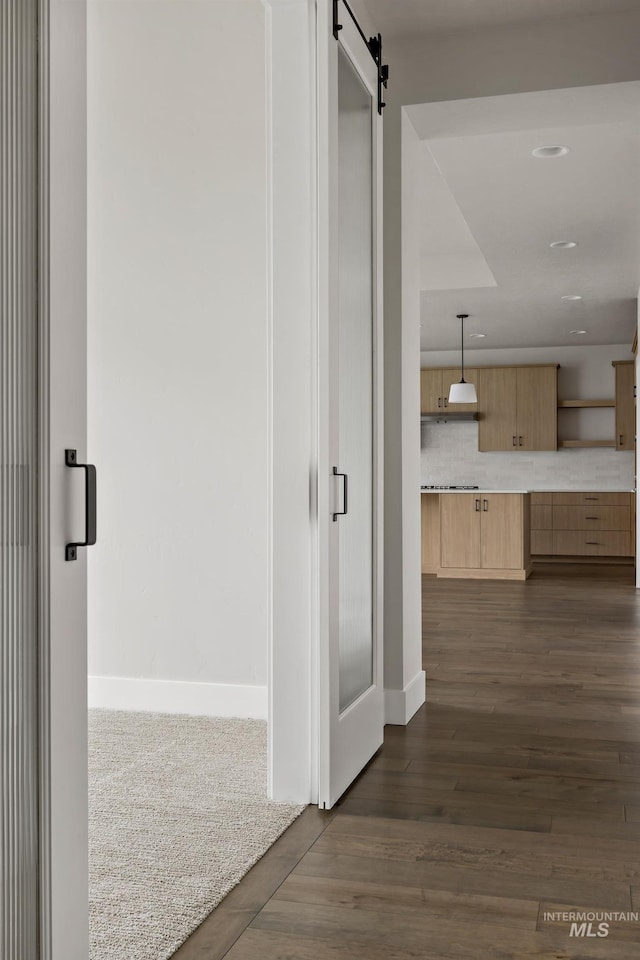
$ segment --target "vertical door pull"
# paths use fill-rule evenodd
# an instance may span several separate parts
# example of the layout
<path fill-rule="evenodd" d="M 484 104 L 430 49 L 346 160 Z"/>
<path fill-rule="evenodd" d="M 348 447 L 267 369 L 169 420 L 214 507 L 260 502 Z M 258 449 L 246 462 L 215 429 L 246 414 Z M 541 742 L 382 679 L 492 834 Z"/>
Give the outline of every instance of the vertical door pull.
<path fill-rule="evenodd" d="M 516 436 L 513 436 L 512 440 L 512 444 L 515 448 L 517 445 L 517 440 Z"/>
<path fill-rule="evenodd" d="M 523 440 L 522 436 L 519 436 L 519 446 L 522 447 L 523 445 Z"/>
<path fill-rule="evenodd" d="M 483 511 L 486 512 L 488 511 L 488 500 L 484 499 L 483 502 Z"/>
<path fill-rule="evenodd" d="M 77 451 L 73 449 L 65 449 L 65 464 L 69 467 L 85 469 L 85 539 L 81 541 L 68 543 L 65 548 L 65 561 L 73 561 L 77 560 L 77 548 L 95 545 L 96 539 L 97 498 L 96 469 L 94 465 L 77 463 Z"/>
<path fill-rule="evenodd" d="M 619 436 L 619 444 L 620 446 L 624 445 L 623 436 L 621 433 Z"/>
<path fill-rule="evenodd" d="M 438 408 L 441 408 L 442 406 L 442 398 L 439 397 L 438 400 Z"/>
<path fill-rule="evenodd" d="M 337 477 L 342 477 L 344 482 L 343 485 L 343 511 L 338 511 L 333 513 L 333 522 L 337 521 L 338 516 L 345 516 L 348 511 L 348 475 L 344 473 L 339 473 L 337 467 L 333 466 L 333 475 Z"/>
<path fill-rule="evenodd" d="M 475 511 L 478 512 L 480 511 L 480 501 L 481 500 L 477 499 L 475 501 Z"/>

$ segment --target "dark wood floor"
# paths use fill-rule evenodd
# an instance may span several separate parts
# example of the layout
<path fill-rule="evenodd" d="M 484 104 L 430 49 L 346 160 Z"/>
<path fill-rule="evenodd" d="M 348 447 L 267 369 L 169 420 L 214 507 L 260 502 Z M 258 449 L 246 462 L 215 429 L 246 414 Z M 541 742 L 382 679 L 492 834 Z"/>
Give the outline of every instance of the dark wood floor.
<path fill-rule="evenodd" d="M 428 679 L 428 700 L 407 728 L 387 727 L 383 749 L 332 813 L 324 814 L 310 807 L 176 955 L 179 960 L 366 960 L 592 960 L 632 960 L 640 955 L 640 922 L 612 922 L 607 939 L 570 936 L 570 923 L 544 921 L 545 911 L 640 911 L 640 605 L 630 567 L 538 567 L 528 583 L 424 579 L 424 653 Z"/>

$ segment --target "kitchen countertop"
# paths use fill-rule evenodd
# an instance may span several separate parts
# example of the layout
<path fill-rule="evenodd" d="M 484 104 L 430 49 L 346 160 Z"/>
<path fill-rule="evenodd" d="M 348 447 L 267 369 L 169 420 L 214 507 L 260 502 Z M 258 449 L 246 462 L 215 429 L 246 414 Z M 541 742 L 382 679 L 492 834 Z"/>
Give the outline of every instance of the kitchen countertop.
<path fill-rule="evenodd" d="M 473 495 L 490 494 L 526 494 L 532 491 L 521 489 L 485 489 L 449 490 L 444 489 L 440 490 L 429 490 L 421 488 L 421 493 L 426 494 L 469 494 Z"/>
<path fill-rule="evenodd" d="M 571 493 L 599 492 L 604 493 L 635 493 L 635 488 L 617 487 L 607 487 L 599 484 L 588 487 L 584 486 L 571 488 L 555 486 L 541 487 L 537 487 L 529 492 L 543 493 L 548 492 Z"/>
<path fill-rule="evenodd" d="M 582 493 L 595 491 L 601 493 L 636 493 L 636 490 L 629 488 L 606 488 L 599 485 L 594 487 L 567 488 L 565 487 L 537 487 L 534 489 L 513 489 L 483 488 L 475 490 L 470 489 L 466 490 L 428 490 L 421 487 L 421 493 L 482 493 L 513 493 L 517 494 L 553 492 L 564 493 Z"/>

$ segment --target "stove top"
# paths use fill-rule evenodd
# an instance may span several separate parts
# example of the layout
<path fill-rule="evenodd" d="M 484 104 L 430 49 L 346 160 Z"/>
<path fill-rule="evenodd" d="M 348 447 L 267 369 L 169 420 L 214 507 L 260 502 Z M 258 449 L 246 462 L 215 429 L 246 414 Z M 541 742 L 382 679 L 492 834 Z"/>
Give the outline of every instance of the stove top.
<path fill-rule="evenodd" d="M 423 490 L 475 490 L 479 489 L 478 485 L 422 485 L 421 488 Z"/>

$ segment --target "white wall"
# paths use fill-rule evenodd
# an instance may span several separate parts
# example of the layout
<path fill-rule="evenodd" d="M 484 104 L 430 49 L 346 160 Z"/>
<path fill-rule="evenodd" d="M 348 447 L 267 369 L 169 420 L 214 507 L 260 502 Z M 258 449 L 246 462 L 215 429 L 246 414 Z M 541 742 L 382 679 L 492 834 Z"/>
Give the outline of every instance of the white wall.
<path fill-rule="evenodd" d="M 265 46 L 264 10 L 259 0 L 192 2 L 91 0 L 89 18 L 89 455 L 99 468 L 98 542 L 90 560 L 89 674 L 99 678 L 89 686 L 96 704 L 266 716 L 268 609 L 268 399 L 266 291 Z M 131 678 L 125 685 L 103 678 Z"/>
<path fill-rule="evenodd" d="M 413 365 L 413 383 L 403 345 L 414 341 L 413 309 L 404 312 L 402 292 L 401 165 L 401 118 L 403 105 L 640 79 L 637 38 L 640 33 L 640 12 L 607 16 L 589 16 L 499 28 L 461 32 L 428 38 L 416 37 L 404 42 L 385 42 L 385 59 L 389 61 L 391 78 L 386 92 L 385 129 L 385 371 L 386 435 L 385 471 L 389 478 L 388 497 L 397 496 L 408 502 L 387 515 L 385 523 L 385 622 L 388 668 L 413 650 L 414 638 L 408 635 L 404 650 L 401 639 L 406 625 L 414 623 L 421 601 L 411 570 L 404 570 L 403 542 L 420 524 L 419 507 L 412 491 L 394 481 L 401 459 L 403 476 L 412 477 L 419 473 L 419 444 L 404 439 L 404 417 L 412 418 L 417 417 L 412 404 L 420 364 L 417 353 Z"/>

